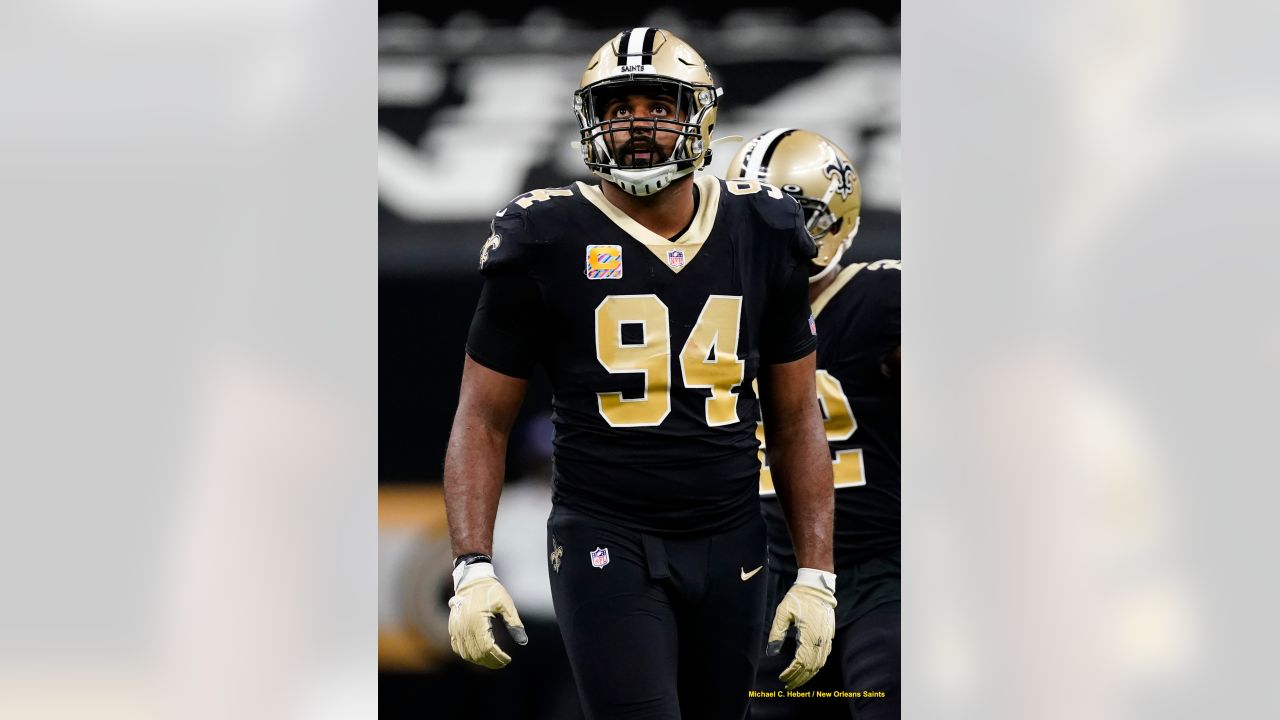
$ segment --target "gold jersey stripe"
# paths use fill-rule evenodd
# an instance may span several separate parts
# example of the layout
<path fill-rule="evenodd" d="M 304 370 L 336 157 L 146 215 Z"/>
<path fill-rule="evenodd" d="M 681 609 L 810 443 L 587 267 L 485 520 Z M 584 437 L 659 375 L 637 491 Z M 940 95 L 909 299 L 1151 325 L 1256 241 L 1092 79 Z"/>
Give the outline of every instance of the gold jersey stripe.
<path fill-rule="evenodd" d="M 865 268 L 869 264 L 864 262 L 851 265 L 841 270 L 832 284 L 822 291 L 811 305 L 812 313 L 816 318 L 830 301 L 861 269 Z"/>

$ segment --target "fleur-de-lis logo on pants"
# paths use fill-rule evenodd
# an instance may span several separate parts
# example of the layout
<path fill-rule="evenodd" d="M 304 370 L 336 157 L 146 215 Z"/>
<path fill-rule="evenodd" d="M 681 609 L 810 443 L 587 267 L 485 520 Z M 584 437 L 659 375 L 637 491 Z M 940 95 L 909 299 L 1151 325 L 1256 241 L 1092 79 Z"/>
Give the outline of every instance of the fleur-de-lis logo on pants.
<path fill-rule="evenodd" d="M 549 557 L 553 570 L 558 573 L 561 565 L 561 561 L 563 554 L 563 546 L 556 544 Z M 555 541 L 553 537 L 553 544 Z"/>

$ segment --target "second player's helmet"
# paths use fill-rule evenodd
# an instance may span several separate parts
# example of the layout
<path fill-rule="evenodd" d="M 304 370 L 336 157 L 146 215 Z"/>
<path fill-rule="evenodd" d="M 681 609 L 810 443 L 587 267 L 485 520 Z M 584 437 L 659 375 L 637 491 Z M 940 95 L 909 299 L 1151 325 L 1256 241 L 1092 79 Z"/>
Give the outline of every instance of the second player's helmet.
<path fill-rule="evenodd" d="M 827 275 L 851 244 L 860 223 L 861 189 L 857 173 L 847 154 L 836 144 L 822 135 L 801 129 L 779 128 L 763 133 L 744 144 L 729 164 L 727 178 L 761 181 L 778 187 L 795 198 L 804 210 L 806 227 L 818 246 L 818 255 L 812 260 L 816 272 L 810 278 L 811 282 Z"/>
<path fill-rule="evenodd" d="M 586 165 L 596 174 L 627 192 L 639 196 L 649 195 L 666 187 L 673 181 L 702 167 L 709 159 L 717 105 L 723 89 L 716 87 L 705 61 L 691 46 L 668 31 L 656 28 L 638 27 L 620 33 L 602 46 L 589 61 L 574 97 L 574 107 L 581 129 L 581 150 Z M 622 165 L 609 134 L 621 130 L 629 132 L 671 132 L 677 135 L 675 147 L 669 156 L 652 155 L 642 164 Z M 663 94 L 675 99 L 676 110 L 671 120 L 633 119 L 611 121 L 605 114 L 610 98 L 633 92 L 648 95 Z"/>

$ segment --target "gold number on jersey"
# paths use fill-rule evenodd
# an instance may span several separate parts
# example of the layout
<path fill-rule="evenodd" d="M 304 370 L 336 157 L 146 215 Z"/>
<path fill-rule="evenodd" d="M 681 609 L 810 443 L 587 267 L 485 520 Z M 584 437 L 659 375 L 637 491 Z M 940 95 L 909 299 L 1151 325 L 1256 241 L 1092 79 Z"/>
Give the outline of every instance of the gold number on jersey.
<path fill-rule="evenodd" d="M 857 430 L 857 423 L 850 403 L 839 380 L 825 370 L 819 369 L 816 376 L 816 383 L 820 407 L 824 417 L 824 429 L 828 442 L 846 440 Z M 861 448 L 837 451 L 833 463 L 834 484 L 836 488 L 866 485 L 864 465 Z M 761 464 L 760 493 L 774 493 L 775 489 L 770 469 L 765 463 L 763 423 L 757 427 L 757 437 L 761 445 L 760 458 Z"/>
<path fill-rule="evenodd" d="M 705 402 L 705 416 L 707 424 L 713 427 L 738 422 L 737 403 L 738 397 L 733 388 L 741 384 L 745 373 L 745 364 L 737 355 L 742 297 L 711 295 L 707 301 L 680 355 L 680 364 L 685 386 L 689 388 L 709 388 L 712 394 Z"/>
<path fill-rule="evenodd" d="M 619 392 L 597 392 L 600 415 L 613 427 L 639 427 L 659 425 L 671 411 L 671 338 L 668 307 L 654 294 L 608 296 L 597 308 L 595 314 L 596 356 L 601 365 L 612 374 L 643 373 L 644 391 L 642 397 L 627 399 Z M 708 299 L 680 354 L 680 366 L 686 388 L 709 388 L 712 396 L 706 399 L 705 416 L 707 424 L 714 427 L 738 422 L 737 393 L 732 390 L 744 381 L 745 363 L 737 357 L 742 297 L 712 295 Z M 644 340 L 638 344 L 623 344 L 622 327 L 627 324 L 640 325 Z"/>
<path fill-rule="evenodd" d="M 552 197 L 569 196 L 573 195 L 572 191 L 567 189 L 549 188 L 534 190 L 519 197 L 514 202 L 522 208 L 527 208 L 536 202 L 540 202 L 548 200 Z"/>
<path fill-rule="evenodd" d="M 852 412 L 852 408 L 839 380 L 825 370 L 819 369 L 816 375 L 816 382 L 819 403 L 824 419 L 824 429 L 828 442 L 847 440 L 856 430 L 857 424 Z"/>
<path fill-rule="evenodd" d="M 632 399 L 624 398 L 621 392 L 597 392 L 600 414 L 613 427 L 653 426 L 660 424 L 670 412 L 670 340 L 668 307 L 655 295 L 607 296 L 595 311 L 596 353 L 598 362 L 612 374 L 644 373 L 644 392 L 641 397 Z M 640 324 L 644 340 L 639 344 L 623 344 L 621 327 L 625 324 Z"/>
<path fill-rule="evenodd" d="M 769 196 L 775 199 L 783 199 L 783 194 L 781 189 L 773 185 L 753 180 L 727 180 L 726 185 L 731 194 L 740 195 L 746 195 L 756 193 L 765 190 Z"/>

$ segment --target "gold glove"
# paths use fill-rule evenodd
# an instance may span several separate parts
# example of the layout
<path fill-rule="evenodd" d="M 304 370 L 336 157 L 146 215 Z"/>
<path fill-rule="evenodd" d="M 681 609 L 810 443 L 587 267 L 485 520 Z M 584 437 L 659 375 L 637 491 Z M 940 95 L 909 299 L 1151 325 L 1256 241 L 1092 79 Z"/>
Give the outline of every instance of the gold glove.
<path fill-rule="evenodd" d="M 465 660 L 493 669 L 503 668 L 512 658 L 498 646 L 494 638 L 491 621 L 494 614 L 502 617 L 513 639 L 520 645 L 527 645 L 527 635 L 509 594 L 496 578 L 491 562 L 478 562 L 457 567 L 454 572 L 455 594 L 448 602 L 450 609 L 448 627 L 452 650 Z"/>
<path fill-rule="evenodd" d="M 779 604 L 769 634 L 766 653 L 772 657 L 779 653 L 789 627 L 794 624 L 797 630 L 797 647 L 794 659 L 778 677 L 788 690 L 795 689 L 812 679 L 825 663 L 831 650 L 835 629 L 835 574 L 809 568 L 800 568 L 795 583 Z"/>

